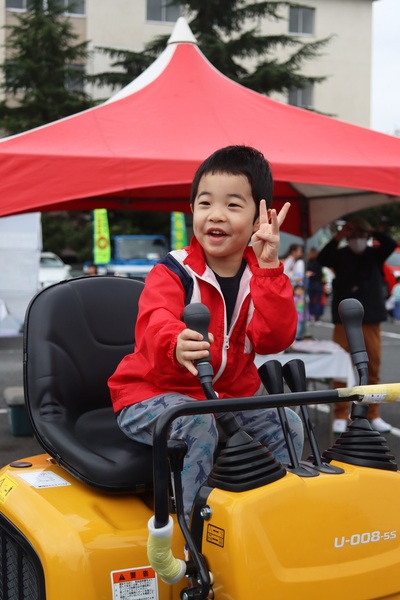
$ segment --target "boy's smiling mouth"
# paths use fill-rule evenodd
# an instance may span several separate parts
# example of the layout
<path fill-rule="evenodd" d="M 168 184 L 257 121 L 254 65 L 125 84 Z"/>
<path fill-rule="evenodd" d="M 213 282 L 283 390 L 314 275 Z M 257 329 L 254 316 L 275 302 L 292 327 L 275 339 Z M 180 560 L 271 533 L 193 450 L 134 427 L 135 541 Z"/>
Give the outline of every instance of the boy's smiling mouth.
<path fill-rule="evenodd" d="M 220 229 L 216 229 L 212 228 L 212 229 L 207 230 L 206 234 L 212 237 L 223 237 L 227 235 L 224 231 Z"/>

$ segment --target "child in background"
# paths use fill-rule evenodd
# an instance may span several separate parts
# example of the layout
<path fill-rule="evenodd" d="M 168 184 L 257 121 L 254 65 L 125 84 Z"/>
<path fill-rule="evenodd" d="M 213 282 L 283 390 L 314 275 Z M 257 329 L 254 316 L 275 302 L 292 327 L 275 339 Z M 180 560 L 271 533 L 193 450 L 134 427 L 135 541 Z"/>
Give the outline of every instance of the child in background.
<path fill-rule="evenodd" d="M 300 340 L 304 339 L 306 318 L 305 295 L 305 290 L 304 286 L 300 285 L 295 285 L 293 289 L 294 303 L 296 308 L 298 320 L 297 328 L 296 333 L 296 340 Z"/>

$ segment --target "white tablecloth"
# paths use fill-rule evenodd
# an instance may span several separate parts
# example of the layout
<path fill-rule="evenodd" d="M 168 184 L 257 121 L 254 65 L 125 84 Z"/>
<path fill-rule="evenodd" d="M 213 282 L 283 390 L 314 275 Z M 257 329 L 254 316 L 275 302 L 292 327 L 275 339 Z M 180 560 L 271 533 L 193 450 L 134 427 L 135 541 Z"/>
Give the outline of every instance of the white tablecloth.
<path fill-rule="evenodd" d="M 269 355 L 256 355 L 255 362 L 257 368 L 263 364 L 268 360 L 277 360 L 283 364 L 294 359 L 299 359 L 304 361 L 307 379 L 331 379 L 344 381 L 347 387 L 351 387 L 356 385 L 356 378 L 350 355 L 344 351 L 329 353 L 308 353 L 292 352 Z"/>

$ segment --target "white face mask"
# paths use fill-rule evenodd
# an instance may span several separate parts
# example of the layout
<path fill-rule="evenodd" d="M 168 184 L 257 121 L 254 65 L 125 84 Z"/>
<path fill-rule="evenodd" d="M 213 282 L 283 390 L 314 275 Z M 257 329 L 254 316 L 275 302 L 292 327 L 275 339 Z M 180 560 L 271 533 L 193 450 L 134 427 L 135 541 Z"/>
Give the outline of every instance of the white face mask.
<path fill-rule="evenodd" d="M 367 239 L 363 238 L 354 238 L 356 239 L 352 239 L 348 240 L 348 244 L 350 249 L 356 254 L 362 254 L 365 250 L 367 246 Z"/>

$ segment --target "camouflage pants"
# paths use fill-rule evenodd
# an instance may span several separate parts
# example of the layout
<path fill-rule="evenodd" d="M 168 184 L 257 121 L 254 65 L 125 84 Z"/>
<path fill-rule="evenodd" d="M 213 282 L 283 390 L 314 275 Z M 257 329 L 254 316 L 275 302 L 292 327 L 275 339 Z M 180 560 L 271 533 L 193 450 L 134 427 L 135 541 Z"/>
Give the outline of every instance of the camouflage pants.
<path fill-rule="evenodd" d="M 188 520 L 196 493 L 200 487 L 206 480 L 212 468 L 214 453 L 218 443 L 219 435 L 215 417 L 211 414 L 181 416 L 171 423 L 170 439 L 184 439 L 187 445 L 188 451 L 185 457 L 182 475 L 183 495 L 186 517 Z M 188 402 L 199 402 L 192 398 L 172 393 L 167 393 L 132 405 L 123 409 L 119 414 L 117 418 L 120 428 L 130 439 L 150 445 L 153 443 L 153 430 L 158 417 L 169 407 Z M 284 464 L 290 462 L 279 418 L 276 409 L 237 411 L 235 416 L 243 429 L 256 440 L 266 445 L 278 460 Z M 302 421 L 296 413 L 289 409 L 285 409 L 292 434 L 297 456 L 301 457 L 304 439 Z"/>

